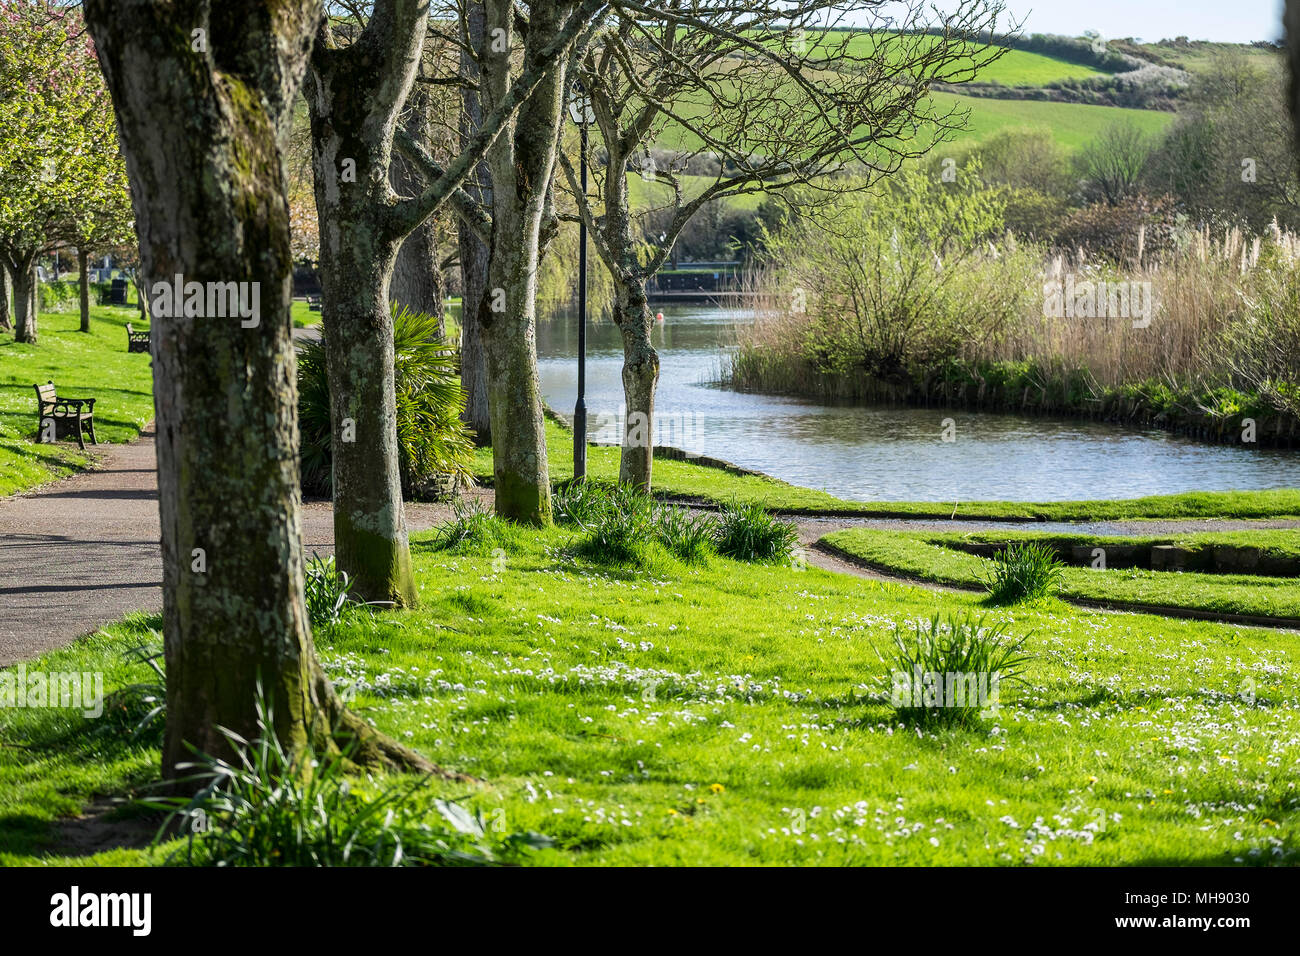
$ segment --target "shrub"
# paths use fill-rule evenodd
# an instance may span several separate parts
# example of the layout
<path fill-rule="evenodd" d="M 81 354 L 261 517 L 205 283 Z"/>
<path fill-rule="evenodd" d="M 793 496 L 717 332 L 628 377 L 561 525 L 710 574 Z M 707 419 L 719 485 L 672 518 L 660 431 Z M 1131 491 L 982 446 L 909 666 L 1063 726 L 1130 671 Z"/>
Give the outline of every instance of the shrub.
<path fill-rule="evenodd" d="M 788 220 L 765 236 L 764 290 L 777 313 L 791 318 L 787 338 L 819 373 L 905 385 L 921 370 L 968 347 L 986 347 L 1002 338 L 1034 296 L 1038 263 L 1032 250 L 992 244 L 1004 237 L 1007 189 L 981 182 L 979 159 L 971 158 L 951 183 L 911 168 L 866 192 L 848 191 L 814 215 Z M 743 351 L 761 327 L 740 342 Z"/>
<path fill-rule="evenodd" d="M 1168 251 L 1173 246 L 1176 217 L 1173 200 L 1168 195 L 1153 199 L 1142 195 L 1127 196 L 1114 204 L 1097 202 L 1074 211 L 1062 222 L 1053 239 L 1054 246 L 1073 256 L 1079 249 L 1114 263 L 1129 263 L 1139 255 L 1139 234 L 1143 259 L 1150 258 Z"/>
<path fill-rule="evenodd" d="M 716 546 L 719 553 L 725 556 L 745 561 L 784 561 L 789 559 L 798 540 L 797 528 L 793 523 L 777 519 L 757 504 L 731 505 L 724 507 L 716 526 Z"/>
<path fill-rule="evenodd" d="M 1028 635 L 1017 639 L 1008 638 L 1006 622 L 986 626 L 985 619 L 966 613 L 941 621 L 937 613 L 928 623 L 921 621 L 912 622 L 909 628 L 895 624 L 893 639 L 891 704 L 901 719 L 924 725 L 968 725 L 977 722 L 982 709 L 996 707 L 1002 683 L 1023 681 L 1021 675 L 1030 658 L 1021 652 Z M 921 686 L 916 689 L 917 675 L 921 675 Z M 918 705 L 914 690 L 921 696 Z"/>
<path fill-rule="evenodd" d="M 460 418 L 465 400 L 460 386 L 455 348 L 439 342 L 436 318 L 395 306 L 394 313 L 395 389 L 400 472 L 404 497 L 413 498 L 427 491 L 437 476 L 452 476 L 458 480 L 468 479 L 475 448 L 469 431 Z M 305 342 L 299 349 L 299 414 L 301 435 L 302 481 L 304 494 L 331 494 L 331 416 L 323 334 L 321 339 Z"/>
<path fill-rule="evenodd" d="M 76 307 L 79 300 L 79 281 L 59 281 L 39 282 L 39 310 L 43 312 L 62 312 Z"/>
<path fill-rule="evenodd" d="M 140 801 L 145 806 L 170 812 L 154 841 L 157 845 L 168 831 L 189 834 L 184 848 L 174 853 L 168 863 L 204 866 L 372 866 L 485 865 L 513 860 L 526 849 L 550 845 L 548 840 L 535 834 L 514 834 L 493 845 L 482 817 L 452 803 L 417 799 L 428 778 L 386 785 L 373 795 L 354 785 L 345 773 L 346 755 L 306 753 L 299 763 L 285 751 L 268 728 L 274 724 L 263 702 L 259 701 L 259 736 L 250 743 L 229 731 L 222 731 L 237 755 L 229 761 L 199 753 L 195 762 L 179 765 L 195 772 L 184 781 L 200 788 L 194 798 L 161 797 Z"/>
<path fill-rule="evenodd" d="M 1057 594 L 1062 582 L 1064 565 L 1050 546 L 1035 542 L 1010 545 L 994 558 L 992 569 L 986 584 L 990 594 L 989 600 L 995 604 L 1010 604 L 1036 600 Z"/>

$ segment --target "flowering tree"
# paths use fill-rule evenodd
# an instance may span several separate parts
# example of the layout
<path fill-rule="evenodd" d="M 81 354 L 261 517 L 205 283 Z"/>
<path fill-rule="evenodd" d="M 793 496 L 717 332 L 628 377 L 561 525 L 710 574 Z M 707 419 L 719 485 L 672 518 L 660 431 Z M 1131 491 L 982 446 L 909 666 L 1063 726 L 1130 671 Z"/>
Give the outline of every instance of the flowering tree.
<path fill-rule="evenodd" d="M 100 74 L 95 49 L 76 8 L 46 0 L 15 0 L 0 10 L 0 155 L 6 160 L 0 167 L 0 261 L 13 277 L 16 340 L 33 344 L 37 339 L 35 268 L 38 257 L 57 243 L 72 244 L 85 251 L 121 242 L 131 224 L 125 171 L 118 151 L 111 104 Z"/>

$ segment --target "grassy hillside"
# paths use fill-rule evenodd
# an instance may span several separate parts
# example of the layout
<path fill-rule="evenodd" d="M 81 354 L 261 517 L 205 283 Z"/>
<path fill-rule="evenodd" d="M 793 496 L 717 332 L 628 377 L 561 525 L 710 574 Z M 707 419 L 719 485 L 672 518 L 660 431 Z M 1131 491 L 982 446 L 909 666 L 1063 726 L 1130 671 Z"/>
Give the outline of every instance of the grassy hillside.
<path fill-rule="evenodd" d="M 1007 50 L 999 59 L 981 70 L 975 79 L 980 82 L 1016 86 L 1034 87 L 1068 79 L 1081 79 L 1102 75 L 1102 71 L 1090 66 L 1073 63 L 1042 54 L 1020 50 Z M 871 57 L 880 44 L 883 34 L 863 31 L 850 34 L 838 30 L 807 37 L 812 55 L 824 49 L 828 58 L 840 55 L 842 51 L 852 57 L 859 58 Z M 900 39 L 896 36 L 891 39 L 891 47 L 899 56 L 905 51 L 927 48 L 937 43 L 939 38 L 929 35 L 910 35 Z"/>
<path fill-rule="evenodd" d="M 657 182 L 646 182 L 638 172 L 629 172 L 628 176 L 629 182 L 629 197 L 632 207 L 637 210 L 669 206 L 673 197 L 672 187 L 665 183 Z M 698 175 L 681 175 L 677 177 L 682 184 L 684 200 L 688 200 L 698 195 L 714 182 L 713 177 Z M 727 208 L 744 209 L 757 209 L 763 198 L 760 193 L 729 197 L 725 202 Z"/>
<path fill-rule="evenodd" d="M 1180 45 L 1172 42 L 1142 44 L 1137 49 L 1144 53 L 1157 57 L 1163 63 L 1196 73 L 1206 71 L 1217 61 L 1226 56 L 1244 56 L 1252 66 L 1282 69 L 1283 63 L 1280 51 L 1239 44 L 1199 41 Z"/>

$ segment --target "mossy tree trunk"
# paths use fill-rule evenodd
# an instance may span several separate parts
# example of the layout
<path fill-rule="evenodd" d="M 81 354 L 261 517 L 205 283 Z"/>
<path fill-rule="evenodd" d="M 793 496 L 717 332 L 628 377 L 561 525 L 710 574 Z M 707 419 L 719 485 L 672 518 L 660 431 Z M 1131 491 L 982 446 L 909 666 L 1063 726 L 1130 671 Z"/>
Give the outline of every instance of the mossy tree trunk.
<path fill-rule="evenodd" d="M 536 281 L 542 225 L 556 159 L 558 134 L 563 114 L 567 72 L 562 61 L 549 72 L 486 155 L 492 188 L 492 230 L 486 290 L 477 312 L 485 348 L 488 398 L 492 437 L 496 513 L 511 520 L 543 525 L 551 522 L 550 488 L 543 414 L 536 356 Z M 503 101 L 509 88 L 515 14 L 510 0 L 486 0 L 483 8 L 486 37 L 504 38 L 505 42 L 485 42 L 479 49 L 482 78 L 480 86 L 487 108 Z M 545 41 L 556 35 L 572 6 L 559 2 L 533 4 L 523 54 L 523 68 L 529 69 Z"/>
<path fill-rule="evenodd" d="M 167 725 L 162 758 L 164 776 L 184 775 L 176 763 L 193 758 L 186 745 L 223 756 L 230 751 L 222 726 L 253 739 L 259 692 L 272 710 L 275 735 L 290 752 L 354 744 L 357 761 L 430 768 L 428 762 L 378 733 L 343 707 L 317 659 L 304 606 L 299 488 L 296 371 L 290 321 L 291 266 L 285 153 L 292 109 L 321 10 L 320 0 L 152 3 L 141 0 L 85 0 L 86 15 L 112 97 L 129 176 L 144 275 L 207 282 L 257 282 L 261 313 L 250 327 L 238 317 L 172 315 L 153 309 L 153 358 L 164 595 Z"/>
<path fill-rule="evenodd" d="M 620 462 L 620 482 L 648 492 L 651 488 L 653 459 L 654 402 L 660 367 L 659 357 L 651 342 L 652 319 L 646 292 L 646 274 L 639 263 L 627 176 L 609 176 L 604 184 L 605 214 L 595 235 L 597 250 L 604 260 L 614 283 L 613 319 L 620 332 L 624 351 L 624 360 L 621 375 L 624 391 L 624 424 Z M 608 147 L 610 168 L 624 168 L 628 161 L 624 143 L 611 136 L 612 144 Z"/>
<path fill-rule="evenodd" d="M 655 413 L 654 404 L 660 366 L 659 356 L 651 341 L 652 317 L 648 303 L 645 279 L 634 266 L 615 275 L 615 295 L 613 318 L 621 334 L 625 359 L 621 372 L 625 401 L 624 430 L 620 462 L 620 483 L 648 492 L 651 488 L 652 478 Z"/>
<path fill-rule="evenodd" d="M 311 118 L 316 201 L 320 223 L 322 316 L 331 404 L 335 549 L 338 565 L 352 576 L 354 591 L 363 599 L 412 606 L 417 600 L 402 502 L 394 385 L 393 325 L 389 306 L 389 289 L 398 249 L 408 232 L 391 213 L 397 198 L 389 181 L 394 129 L 417 71 L 428 12 L 428 0 L 390 0 L 376 4 L 363 34 L 348 46 L 336 46 L 327 25 L 319 34 L 311 58 L 307 92 Z"/>

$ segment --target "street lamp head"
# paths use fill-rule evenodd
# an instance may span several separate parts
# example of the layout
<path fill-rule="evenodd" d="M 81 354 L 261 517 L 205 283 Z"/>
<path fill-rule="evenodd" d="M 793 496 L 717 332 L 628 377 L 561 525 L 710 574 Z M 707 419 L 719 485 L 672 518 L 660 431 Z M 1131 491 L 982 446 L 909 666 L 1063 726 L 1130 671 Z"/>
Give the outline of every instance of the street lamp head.
<path fill-rule="evenodd" d="M 575 124 L 589 126 L 595 123 L 595 117 L 590 98 L 586 93 L 580 80 L 575 80 L 572 85 L 568 105 L 569 114 Z"/>

